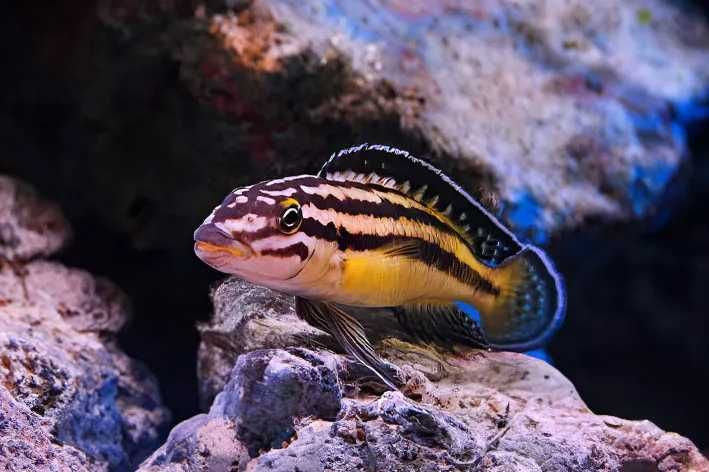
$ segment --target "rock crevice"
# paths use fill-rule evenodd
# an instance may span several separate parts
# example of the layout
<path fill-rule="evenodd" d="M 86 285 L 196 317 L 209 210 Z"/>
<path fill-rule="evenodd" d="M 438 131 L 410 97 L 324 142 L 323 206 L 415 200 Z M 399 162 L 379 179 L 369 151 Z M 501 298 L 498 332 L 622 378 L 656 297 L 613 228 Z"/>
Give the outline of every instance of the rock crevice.
<path fill-rule="evenodd" d="M 153 450 L 169 423 L 170 414 L 162 404 L 156 380 L 145 366 L 127 356 L 117 347 L 115 335 L 128 320 L 129 308 L 125 295 L 112 283 L 83 271 L 43 259 L 65 245 L 70 230 L 60 211 L 53 205 L 45 202 L 23 183 L 0 175 L 0 221 L 4 222 L 4 235 L 17 235 L 0 243 L 0 430 L 0 468 L 7 470 L 70 470 L 74 471 L 129 470 Z M 8 192 L 23 196 L 9 199 Z M 16 215 L 35 215 L 24 219 Z"/>

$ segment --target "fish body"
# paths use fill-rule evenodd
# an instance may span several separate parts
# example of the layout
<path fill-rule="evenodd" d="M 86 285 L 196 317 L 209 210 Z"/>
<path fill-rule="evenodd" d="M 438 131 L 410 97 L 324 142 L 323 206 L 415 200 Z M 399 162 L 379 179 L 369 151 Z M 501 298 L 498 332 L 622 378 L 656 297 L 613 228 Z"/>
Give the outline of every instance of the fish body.
<path fill-rule="evenodd" d="M 217 270 L 296 296 L 299 316 L 334 335 L 348 351 L 391 385 L 361 326 L 348 312 L 348 307 L 392 308 L 402 325 L 423 340 L 461 343 L 521 350 L 541 345 L 560 324 L 564 314 L 563 282 L 541 249 L 520 243 L 498 220 L 438 169 L 400 150 L 385 146 L 365 144 L 334 153 L 317 176 L 304 175 L 266 181 L 233 190 L 195 232 L 195 254 Z M 482 327 L 458 309 L 455 302 L 466 302 L 480 311 Z"/>

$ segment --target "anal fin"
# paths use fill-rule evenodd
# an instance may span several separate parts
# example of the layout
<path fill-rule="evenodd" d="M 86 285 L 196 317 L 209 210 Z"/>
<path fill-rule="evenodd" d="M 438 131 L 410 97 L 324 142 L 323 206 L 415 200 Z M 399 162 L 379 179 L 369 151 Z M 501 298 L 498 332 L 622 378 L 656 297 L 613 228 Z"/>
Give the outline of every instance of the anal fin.
<path fill-rule="evenodd" d="M 464 312 L 454 305 L 438 305 L 418 304 L 398 307 L 394 309 L 400 324 L 409 333 L 424 342 L 431 342 L 446 345 L 453 343 L 482 348 L 489 348 L 490 344 L 478 323 Z"/>
<path fill-rule="evenodd" d="M 398 388 L 387 372 L 390 368 L 386 365 L 376 353 L 368 339 L 362 326 L 354 317 L 344 311 L 339 305 L 323 302 L 316 302 L 296 296 L 296 314 L 307 322 L 335 337 L 345 351 L 367 367 L 381 379 L 386 385 L 395 390 Z"/>

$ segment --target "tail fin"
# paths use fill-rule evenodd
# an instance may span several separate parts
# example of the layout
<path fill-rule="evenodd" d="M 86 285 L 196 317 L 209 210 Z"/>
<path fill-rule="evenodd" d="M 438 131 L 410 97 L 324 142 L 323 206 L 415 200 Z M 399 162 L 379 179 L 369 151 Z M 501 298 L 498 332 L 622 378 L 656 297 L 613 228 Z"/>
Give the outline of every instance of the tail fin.
<path fill-rule="evenodd" d="M 481 311 L 482 324 L 487 338 L 493 347 L 507 350 L 524 351 L 536 348 L 545 344 L 561 325 L 565 315 L 565 295 L 563 281 L 544 252 L 533 246 L 528 246 L 497 269 L 505 275 L 500 278 L 506 281 L 501 287 L 501 292 L 497 299 L 488 309 Z"/>

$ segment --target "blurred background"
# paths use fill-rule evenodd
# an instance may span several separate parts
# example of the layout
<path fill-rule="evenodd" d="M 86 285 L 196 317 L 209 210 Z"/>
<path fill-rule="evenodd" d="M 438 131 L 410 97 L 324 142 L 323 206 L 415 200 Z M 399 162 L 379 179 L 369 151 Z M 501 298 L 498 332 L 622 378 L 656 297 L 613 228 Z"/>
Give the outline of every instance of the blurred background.
<path fill-rule="evenodd" d="M 706 406 L 709 371 L 709 217 L 709 11 L 702 2 L 621 1 L 589 6 L 583 1 L 512 2 L 416 1 L 212 1 L 168 0 L 156 2 L 78 0 L 58 3 L 16 2 L 5 7 L 0 33 L 5 49 L 0 102 L 0 172 L 24 179 L 64 209 L 75 230 L 73 242 L 57 259 L 114 280 L 132 299 L 133 320 L 120 336 L 121 347 L 153 369 L 176 423 L 198 412 L 196 369 L 197 324 L 210 316 L 209 285 L 221 277 L 192 256 L 192 231 L 232 187 L 268 178 L 316 170 L 332 151 L 365 141 L 390 144 L 428 158 L 454 176 L 523 237 L 547 248 L 567 281 L 569 306 L 566 323 L 547 349 L 554 364 L 572 380 L 592 411 L 628 418 L 650 419 L 661 427 L 689 436 L 704 451 L 709 450 L 709 410 Z"/>

